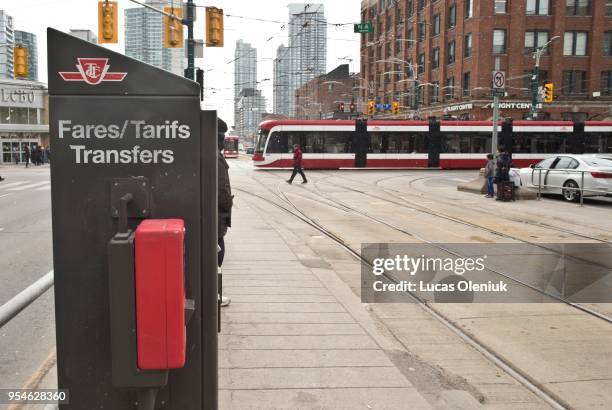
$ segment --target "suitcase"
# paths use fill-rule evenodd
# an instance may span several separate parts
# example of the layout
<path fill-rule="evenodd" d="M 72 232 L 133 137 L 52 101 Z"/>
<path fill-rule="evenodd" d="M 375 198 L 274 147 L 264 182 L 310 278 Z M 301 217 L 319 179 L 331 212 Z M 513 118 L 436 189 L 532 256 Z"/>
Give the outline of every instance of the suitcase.
<path fill-rule="evenodd" d="M 515 200 L 515 189 L 513 181 L 504 181 L 497 184 L 497 200 L 506 202 Z"/>

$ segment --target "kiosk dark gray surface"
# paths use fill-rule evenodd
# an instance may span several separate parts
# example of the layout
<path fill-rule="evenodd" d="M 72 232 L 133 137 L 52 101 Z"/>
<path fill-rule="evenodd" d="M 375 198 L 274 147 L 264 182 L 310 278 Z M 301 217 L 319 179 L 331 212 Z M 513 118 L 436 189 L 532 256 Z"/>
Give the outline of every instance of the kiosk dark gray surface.
<path fill-rule="evenodd" d="M 135 202 L 130 209 L 129 227 L 133 230 L 143 218 L 180 218 L 186 222 L 185 252 L 186 298 L 195 300 L 195 311 L 187 325 L 187 356 L 185 368 L 170 371 L 167 385 L 158 394 L 157 407 L 172 409 L 215 408 L 217 403 L 216 190 L 216 113 L 200 111 L 199 87 L 196 83 L 52 29 L 48 29 L 50 126 L 52 157 L 51 168 L 56 326 L 59 388 L 70 389 L 70 403 L 61 408 L 74 409 L 135 409 L 135 389 L 114 386 L 112 382 L 110 318 L 107 247 L 119 227 L 110 184 L 121 178 L 143 177 L 149 182 L 149 206 L 140 210 Z"/>

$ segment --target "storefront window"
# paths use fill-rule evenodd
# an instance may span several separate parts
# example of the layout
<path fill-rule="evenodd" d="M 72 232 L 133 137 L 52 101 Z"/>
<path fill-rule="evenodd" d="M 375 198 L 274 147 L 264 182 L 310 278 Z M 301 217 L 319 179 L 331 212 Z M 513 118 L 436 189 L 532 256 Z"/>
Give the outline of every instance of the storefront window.
<path fill-rule="evenodd" d="M 0 124 L 6 124 L 10 123 L 9 107 L 0 107 Z"/>
<path fill-rule="evenodd" d="M 37 109 L 33 108 L 29 108 L 28 111 L 28 124 L 38 124 L 37 111 Z"/>

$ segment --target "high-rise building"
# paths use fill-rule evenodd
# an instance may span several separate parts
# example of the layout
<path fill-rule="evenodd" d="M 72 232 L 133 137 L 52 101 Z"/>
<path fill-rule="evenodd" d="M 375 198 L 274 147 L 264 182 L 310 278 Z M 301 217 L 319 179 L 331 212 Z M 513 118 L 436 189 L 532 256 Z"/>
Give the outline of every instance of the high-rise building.
<path fill-rule="evenodd" d="M 234 115 L 236 125 L 239 121 L 238 117 L 239 113 L 238 103 L 243 89 L 257 89 L 257 50 L 247 43 L 242 40 L 238 40 L 236 43 L 234 59 Z"/>
<path fill-rule="evenodd" d="M 185 52 L 184 48 L 164 48 L 163 21 L 163 16 L 155 11 L 143 7 L 129 8 L 125 10 L 125 55 L 171 72 L 175 74 L 183 76 L 186 63 Z M 147 4 L 159 9 L 170 6 L 171 2 L 168 0 L 147 0 Z M 176 8 L 182 7 L 182 3 L 177 1 L 173 3 Z"/>
<path fill-rule="evenodd" d="M 13 54 L 14 40 L 13 18 L 0 9 L 0 78 L 14 78 Z"/>
<path fill-rule="evenodd" d="M 399 100 L 404 115 L 469 118 L 483 120 L 492 119 L 492 82 L 496 59 L 506 76 L 505 96 L 500 97 L 501 118 L 534 118 L 530 112 L 534 92 L 546 81 L 553 82 L 555 101 L 542 105 L 538 118 L 573 120 L 609 118 L 612 92 L 612 6 L 603 7 L 603 2 L 569 0 L 565 1 L 527 0 L 520 5 L 506 0 L 459 0 L 430 2 L 405 0 L 395 1 L 377 1 L 363 0 L 361 6 L 361 21 L 373 23 L 374 32 L 361 36 L 361 71 L 364 96 L 384 105 Z M 541 50 L 538 82 L 532 83 L 532 71 L 535 64 L 534 53 Z"/>
<path fill-rule="evenodd" d="M 91 43 L 97 44 L 97 37 L 93 31 L 85 29 L 71 29 L 68 33 L 83 40 L 87 41 Z"/>
<path fill-rule="evenodd" d="M 28 75 L 25 79 L 32 81 L 38 81 L 38 61 L 37 38 L 35 34 L 23 31 L 15 30 L 14 35 L 15 40 L 14 41 L 15 45 L 22 46 L 27 49 L 28 61 Z"/>
<path fill-rule="evenodd" d="M 235 130 L 238 136 L 249 142 L 254 143 L 258 126 L 266 112 L 266 100 L 261 91 L 253 88 L 242 88 L 237 101 L 236 108 L 237 114 L 235 118 Z"/>
<path fill-rule="evenodd" d="M 290 116 L 290 101 L 292 98 L 289 88 L 290 64 L 290 60 L 289 49 L 284 45 L 280 45 L 277 49 L 276 57 L 274 61 L 273 74 L 273 114 Z"/>
<path fill-rule="evenodd" d="M 289 112 L 291 116 L 295 116 L 295 91 L 305 83 L 326 72 L 327 40 L 327 22 L 324 15 L 324 5 L 316 3 L 299 4 L 293 3 L 288 5 L 289 11 L 289 37 L 288 46 L 290 59 L 289 66 L 289 82 L 288 91 L 290 95 L 289 104 Z"/>

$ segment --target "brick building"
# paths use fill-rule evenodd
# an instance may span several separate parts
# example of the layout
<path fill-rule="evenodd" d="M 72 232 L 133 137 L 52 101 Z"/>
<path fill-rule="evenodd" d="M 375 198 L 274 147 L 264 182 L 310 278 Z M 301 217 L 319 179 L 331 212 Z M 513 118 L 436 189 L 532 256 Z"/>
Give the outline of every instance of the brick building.
<path fill-rule="evenodd" d="M 359 89 L 355 87 L 358 82 L 357 76 L 349 74 L 349 64 L 343 64 L 326 74 L 318 76 L 307 82 L 296 90 L 295 95 L 295 118 L 300 119 L 321 119 L 344 118 L 350 117 L 350 107 L 351 103 L 355 104 L 355 111 L 361 108 Z M 340 112 L 339 108 L 340 104 L 344 104 L 344 112 Z"/>
<path fill-rule="evenodd" d="M 394 100 L 400 101 L 402 108 L 401 118 L 451 115 L 459 118 L 488 119 L 492 117 L 491 81 L 496 57 L 500 58 L 500 68 L 507 74 L 506 96 L 501 98 L 501 117 L 518 119 L 525 118 L 531 106 L 531 71 L 534 65 L 533 50 L 553 39 L 540 61 L 540 86 L 544 80 L 553 81 L 555 101 L 540 108 L 540 117 L 554 119 L 604 119 L 612 117 L 612 0 L 363 0 L 361 6 L 362 22 L 371 22 L 375 32 L 361 35 L 361 68 L 363 96 L 387 104 Z"/>

